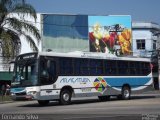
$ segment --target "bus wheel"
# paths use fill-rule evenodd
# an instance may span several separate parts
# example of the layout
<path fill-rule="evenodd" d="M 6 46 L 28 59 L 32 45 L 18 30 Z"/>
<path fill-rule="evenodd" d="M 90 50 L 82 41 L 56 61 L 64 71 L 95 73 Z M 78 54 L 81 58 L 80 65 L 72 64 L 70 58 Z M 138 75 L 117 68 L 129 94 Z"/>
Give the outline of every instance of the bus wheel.
<path fill-rule="evenodd" d="M 121 96 L 123 100 L 127 100 L 130 99 L 131 91 L 129 87 L 128 86 L 124 86 L 122 89 L 122 96 Z"/>
<path fill-rule="evenodd" d="M 71 92 L 69 90 L 65 89 L 63 90 L 62 91 L 60 95 L 60 104 L 65 105 L 67 105 L 71 103 Z"/>
<path fill-rule="evenodd" d="M 44 106 L 45 106 L 49 104 L 49 100 L 38 100 L 39 105 Z"/>

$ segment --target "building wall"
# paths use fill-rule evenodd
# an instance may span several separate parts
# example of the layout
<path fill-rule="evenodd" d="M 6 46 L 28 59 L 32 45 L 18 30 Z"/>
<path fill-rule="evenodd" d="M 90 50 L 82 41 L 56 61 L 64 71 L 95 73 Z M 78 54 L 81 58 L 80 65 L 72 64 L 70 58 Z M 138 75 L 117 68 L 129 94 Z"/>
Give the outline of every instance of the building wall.
<path fill-rule="evenodd" d="M 158 57 L 157 55 L 153 57 L 153 56 L 152 52 L 149 51 L 156 51 L 158 47 L 158 42 L 159 44 L 160 40 L 157 33 L 159 33 L 160 31 L 160 27 L 159 25 L 155 23 L 139 22 L 135 22 L 131 24 L 133 25 L 132 26 L 133 32 L 132 31 L 133 37 L 133 54 L 134 56 L 147 57 L 151 58 L 153 66 L 152 73 L 153 71 L 153 81 L 155 89 L 159 89 L 160 87 L 160 83 L 158 65 Z M 141 50 L 140 49 L 136 49 L 138 48 L 137 45 L 137 40 L 143 40 L 141 39 L 145 40 L 145 48 Z"/>
<path fill-rule="evenodd" d="M 133 22 L 132 24 L 132 28 L 133 44 L 132 43 L 133 51 L 133 55 L 135 56 L 150 57 L 151 57 L 152 52 L 150 52 L 156 50 L 157 46 L 157 44 L 159 41 L 159 39 L 157 35 L 154 34 L 157 33 L 159 30 L 160 32 L 160 27 L 159 25 L 155 23 L 145 22 Z M 137 40 L 145 40 L 145 49 L 137 49 Z M 155 41 L 156 43 L 156 48 L 155 45 Z"/>
<path fill-rule="evenodd" d="M 42 45 L 43 51 L 46 51 L 48 49 L 50 49 L 56 52 L 62 52 L 79 51 L 89 51 L 88 31 L 87 27 L 88 21 L 88 16 L 86 15 L 65 15 L 47 14 L 42 14 L 43 24 L 43 47 Z"/>
<path fill-rule="evenodd" d="M 148 52 L 153 50 L 153 45 L 152 47 L 153 42 L 152 37 L 152 32 L 151 34 L 150 30 L 145 30 L 142 28 L 143 29 L 134 30 L 132 31 L 133 41 L 132 45 L 133 47 L 133 56 L 145 56 L 147 53 Z M 141 50 L 137 48 L 137 40 L 145 40 L 145 49 Z"/>

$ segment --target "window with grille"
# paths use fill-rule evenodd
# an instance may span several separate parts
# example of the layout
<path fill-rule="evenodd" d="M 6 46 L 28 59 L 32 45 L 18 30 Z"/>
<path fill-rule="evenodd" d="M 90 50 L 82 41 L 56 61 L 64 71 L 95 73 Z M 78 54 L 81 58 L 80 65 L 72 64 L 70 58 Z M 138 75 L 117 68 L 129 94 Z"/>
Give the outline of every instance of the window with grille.
<path fill-rule="evenodd" d="M 145 39 L 138 39 L 136 40 L 137 44 L 137 49 L 140 50 L 145 50 Z"/>

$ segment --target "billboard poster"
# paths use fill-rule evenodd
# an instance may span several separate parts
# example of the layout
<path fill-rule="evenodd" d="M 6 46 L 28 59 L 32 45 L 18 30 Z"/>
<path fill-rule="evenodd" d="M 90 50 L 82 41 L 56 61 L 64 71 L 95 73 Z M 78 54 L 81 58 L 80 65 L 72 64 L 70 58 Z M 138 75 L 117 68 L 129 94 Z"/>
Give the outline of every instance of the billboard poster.
<path fill-rule="evenodd" d="M 92 52 L 101 52 L 114 54 L 119 55 L 129 55 L 132 53 L 131 48 L 131 35 L 132 37 L 131 30 L 131 16 L 88 16 L 88 22 L 89 28 L 88 26 L 89 32 L 90 50 Z"/>

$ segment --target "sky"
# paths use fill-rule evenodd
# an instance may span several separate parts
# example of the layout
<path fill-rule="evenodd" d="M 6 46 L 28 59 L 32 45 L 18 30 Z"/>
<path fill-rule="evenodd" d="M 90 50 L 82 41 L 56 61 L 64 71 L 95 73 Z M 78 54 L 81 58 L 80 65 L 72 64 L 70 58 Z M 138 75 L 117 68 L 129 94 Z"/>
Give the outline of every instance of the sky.
<path fill-rule="evenodd" d="M 103 26 L 111 26 L 117 24 L 117 23 L 121 25 L 124 25 L 124 27 L 129 28 L 131 28 L 131 22 L 130 24 L 131 18 L 130 16 L 122 16 L 124 17 L 120 16 L 90 16 L 88 17 L 89 21 L 88 19 L 89 23 L 89 26 L 91 26 L 95 25 L 96 22 L 98 22 Z"/>
<path fill-rule="evenodd" d="M 71 14 L 76 14 L 95 15 L 131 15 L 132 19 L 132 21 L 138 21 L 151 22 L 158 23 L 160 26 L 160 0 L 25 0 L 29 3 L 35 8 L 38 13 L 52 13 Z"/>

